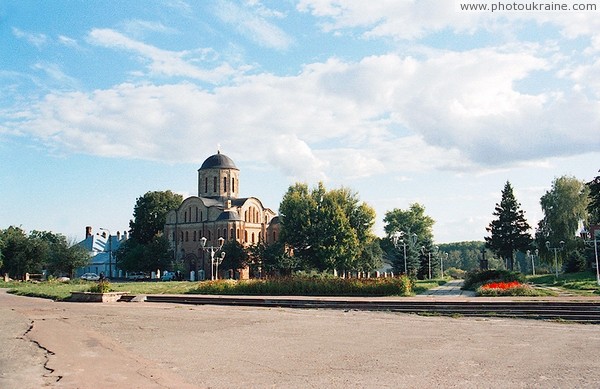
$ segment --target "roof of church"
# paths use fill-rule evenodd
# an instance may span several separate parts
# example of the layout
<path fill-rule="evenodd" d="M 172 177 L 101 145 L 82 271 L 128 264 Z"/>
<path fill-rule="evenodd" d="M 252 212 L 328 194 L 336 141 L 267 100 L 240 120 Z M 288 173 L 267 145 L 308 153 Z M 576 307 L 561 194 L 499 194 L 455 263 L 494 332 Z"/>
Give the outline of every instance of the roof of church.
<path fill-rule="evenodd" d="M 223 154 L 222 155 L 219 150 L 218 153 L 207 158 L 203 163 L 200 170 L 206 169 L 217 168 L 224 168 L 240 170 L 236 166 L 232 159 Z"/>

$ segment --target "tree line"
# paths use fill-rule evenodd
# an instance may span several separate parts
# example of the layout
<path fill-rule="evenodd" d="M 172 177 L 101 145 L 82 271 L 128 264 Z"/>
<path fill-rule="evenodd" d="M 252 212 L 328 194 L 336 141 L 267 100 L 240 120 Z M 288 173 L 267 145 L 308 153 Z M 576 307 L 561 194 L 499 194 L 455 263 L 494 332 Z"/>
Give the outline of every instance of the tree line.
<path fill-rule="evenodd" d="M 22 278 L 26 273 L 35 274 L 40 274 L 45 271 L 47 275 L 72 277 L 76 269 L 87 265 L 90 261 L 90 254 L 83 246 L 69 242 L 65 236 L 47 231 L 33 231 L 28 234 L 19 227 L 11 226 L 6 229 L 0 230 L 0 270 L 2 274 L 8 273 L 11 277 Z"/>

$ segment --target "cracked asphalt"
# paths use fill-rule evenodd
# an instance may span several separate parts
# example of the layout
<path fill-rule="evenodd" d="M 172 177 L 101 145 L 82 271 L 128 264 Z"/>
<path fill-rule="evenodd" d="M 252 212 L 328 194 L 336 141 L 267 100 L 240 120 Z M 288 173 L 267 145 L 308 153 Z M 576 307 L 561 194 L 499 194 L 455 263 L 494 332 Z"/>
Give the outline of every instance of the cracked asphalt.
<path fill-rule="evenodd" d="M 297 388 L 427 388 L 431 387 L 502 388 L 600 388 L 600 326 L 500 318 L 432 317 L 385 312 L 206 306 L 152 303 L 67 303 L 9 295 L 0 290 L 0 388 Z"/>

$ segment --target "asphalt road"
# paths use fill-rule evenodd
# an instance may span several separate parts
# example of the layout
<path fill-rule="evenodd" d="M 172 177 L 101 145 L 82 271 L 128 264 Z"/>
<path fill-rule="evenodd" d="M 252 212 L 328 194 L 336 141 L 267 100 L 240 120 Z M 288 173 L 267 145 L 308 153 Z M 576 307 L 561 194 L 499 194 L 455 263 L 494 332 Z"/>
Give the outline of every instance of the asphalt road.
<path fill-rule="evenodd" d="M 427 388 L 431 387 L 492 388 L 600 388 L 600 326 L 512 319 L 431 317 L 386 312 L 274 309 L 243 307 L 198 306 L 150 303 L 57 303 L 47 300 L 6 295 L 2 290 L 0 294 L 0 388 L 292 388 Z"/>

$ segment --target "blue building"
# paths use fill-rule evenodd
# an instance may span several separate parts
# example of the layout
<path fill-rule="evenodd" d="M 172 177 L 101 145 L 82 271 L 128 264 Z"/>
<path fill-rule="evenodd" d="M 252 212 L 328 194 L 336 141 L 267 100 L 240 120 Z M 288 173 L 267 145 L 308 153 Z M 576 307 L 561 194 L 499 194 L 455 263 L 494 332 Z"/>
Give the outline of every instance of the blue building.
<path fill-rule="evenodd" d="M 92 234 L 92 226 L 86 226 L 86 232 L 85 239 L 78 243 L 87 249 L 90 255 L 91 260 L 89 265 L 84 267 L 78 268 L 75 275 L 78 277 L 85 273 L 90 273 L 103 274 L 109 278 L 119 278 L 123 277 L 123 272 L 117 268 L 114 253 L 128 237 L 126 231 L 121 234 L 118 230 L 115 236 L 108 231 L 102 228 L 100 233 Z"/>

